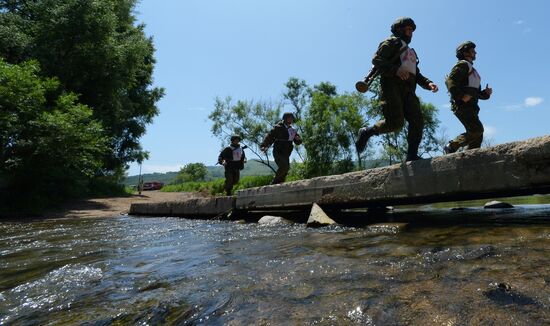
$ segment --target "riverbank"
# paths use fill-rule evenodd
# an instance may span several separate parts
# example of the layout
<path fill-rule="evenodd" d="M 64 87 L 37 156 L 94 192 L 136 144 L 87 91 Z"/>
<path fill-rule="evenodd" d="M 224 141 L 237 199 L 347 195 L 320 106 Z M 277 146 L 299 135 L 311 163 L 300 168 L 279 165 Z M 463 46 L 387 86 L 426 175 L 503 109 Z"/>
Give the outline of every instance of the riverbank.
<path fill-rule="evenodd" d="M 57 209 L 48 211 L 38 216 L 19 216 L 13 213 L 13 216 L 3 217 L 4 220 L 37 219 L 81 218 L 95 218 L 116 217 L 122 215 L 128 214 L 132 203 L 150 203 L 161 202 L 178 201 L 204 197 L 205 195 L 200 193 L 180 192 L 174 192 L 146 191 L 139 195 L 136 194 L 124 197 L 93 198 L 83 199 L 68 203 Z"/>
<path fill-rule="evenodd" d="M 186 200 L 194 198 L 201 198 L 205 196 L 201 193 L 179 192 L 174 192 L 170 193 L 158 191 L 147 191 L 138 196 L 137 194 L 126 197 L 100 198 L 92 198 L 67 204 L 60 210 L 50 212 L 46 214 L 45 218 L 76 218 L 105 217 L 113 217 L 128 214 L 132 203 L 146 203 L 165 202 Z"/>

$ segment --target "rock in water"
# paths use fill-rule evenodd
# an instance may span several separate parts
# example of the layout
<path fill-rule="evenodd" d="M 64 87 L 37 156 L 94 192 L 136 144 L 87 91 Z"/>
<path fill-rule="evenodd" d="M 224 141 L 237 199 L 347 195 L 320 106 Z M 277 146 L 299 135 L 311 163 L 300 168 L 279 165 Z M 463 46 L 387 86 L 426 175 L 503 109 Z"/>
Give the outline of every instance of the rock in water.
<path fill-rule="evenodd" d="M 265 215 L 267 216 L 263 216 L 258 222 L 258 224 L 265 225 L 274 225 L 284 223 L 290 223 L 290 221 L 278 216 L 273 216 Z"/>
<path fill-rule="evenodd" d="M 336 224 L 336 222 L 329 217 L 322 209 L 322 208 L 315 203 L 314 203 L 311 210 L 307 223 L 308 228 L 309 227 L 318 227 Z"/>
<path fill-rule="evenodd" d="M 514 206 L 508 203 L 497 201 L 493 201 L 486 203 L 484 206 L 485 209 L 497 209 L 510 208 L 514 208 Z"/>

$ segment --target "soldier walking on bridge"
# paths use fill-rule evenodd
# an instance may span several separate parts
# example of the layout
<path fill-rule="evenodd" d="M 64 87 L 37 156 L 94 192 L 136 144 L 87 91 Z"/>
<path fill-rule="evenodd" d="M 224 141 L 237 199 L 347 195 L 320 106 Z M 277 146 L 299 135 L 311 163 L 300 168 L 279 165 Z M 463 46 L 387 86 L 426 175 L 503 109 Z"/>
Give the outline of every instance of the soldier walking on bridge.
<path fill-rule="evenodd" d="M 420 103 L 415 93 L 417 83 L 423 88 L 434 92 L 438 92 L 438 86 L 421 74 L 418 65 L 419 61 L 416 52 L 409 45 L 416 27 L 412 18 L 404 17 L 396 20 L 391 26 L 392 36 L 380 43 L 372 61 L 373 65 L 380 73 L 381 94 L 380 98 L 384 120 L 377 122 L 374 126 L 361 128 L 355 145 L 359 153 L 364 150 L 370 137 L 403 129 L 405 119 L 408 123 L 408 133 L 407 137 L 408 147 L 406 161 L 419 160 L 418 150 L 422 137 L 424 125 Z"/>
<path fill-rule="evenodd" d="M 264 152 L 273 144 L 273 156 L 278 167 L 274 179 L 272 180 L 272 184 L 278 184 L 284 182 L 289 171 L 290 165 L 290 156 L 293 149 L 293 144 L 299 145 L 303 142 L 296 129 L 292 127 L 292 123 L 294 122 L 295 118 L 293 114 L 288 112 L 283 114 L 282 121 L 278 122 L 266 136 L 259 148 Z"/>
<path fill-rule="evenodd" d="M 482 142 L 484 129 L 478 115 L 480 110 L 478 103 L 478 99 L 485 100 L 490 98 L 492 91 L 488 84 L 484 90 L 481 90 L 481 79 L 479 74 L 473 66 L 473 62 L 476 58 L 477 53 L 475 49 L 476 45 L 470 41 L 466 41 L 458 46 L 456 50 L 456 56 L 459 60 L 452 69 L 450 74 L 446 77 L 446 84 L 451 100 L 452 111 L 464 126 L 467 131 L 449 142 L 444 148 L 445 154 L 454 153 L 461 147 L 466 146 L 470 149 L 479 148 Z"/>
<path fill-rule="evenodd" d="M 227 196 L 230 196 L 232 192 L 233 186 L 239 182 L 240 178 L 240 170 L 244 169 L 244 164 L 246 160 L 245 154 L 243 149 L 240 145 L 241 138 L 237 134 L 230 137 L 231 145 L 223 149 L 218 158 L 218 163 L 224 166 L 225 170 L 225 182 L 224 186 Z"/>

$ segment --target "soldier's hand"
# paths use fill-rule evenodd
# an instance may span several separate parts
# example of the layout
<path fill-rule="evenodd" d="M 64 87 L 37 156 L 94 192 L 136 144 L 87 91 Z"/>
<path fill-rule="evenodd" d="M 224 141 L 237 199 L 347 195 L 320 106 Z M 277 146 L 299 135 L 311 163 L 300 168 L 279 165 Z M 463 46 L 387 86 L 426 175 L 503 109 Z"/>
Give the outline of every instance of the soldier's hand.
<path fill-rule="evenodd" d="M 409 77 L 409 72 L 404 69 L 403 67 L 399 67 L 399 68 L 396 73 L 397 76 L 402 80 L 407 80 Z"/>
<path fill-rule="evenodd" d="M 462 97 L 462 101 L 465 103 L 469 102 L 472 98 L 472 96 L 467 94 Z"/>
<path fill-rule="evenodd" d="M 262 146 L 261 148 L 260 146 L 260 150 L 265 153 L 267 152 L 268 148 L 266 146 Z"/>
<path fill-rule="evenodd" d="M 484 91 L 486 95 L 491 96 L 492 94 L 492 88 L 487 84 L 485 89 Z"/>
<path fill-rule="evenodd" d="M 437 85 L 433 83 L 429 83 L 429 85 L 428 85 L 430 89 L 433 93 L 436 93 L 438 91 L 438 87 Z"/>

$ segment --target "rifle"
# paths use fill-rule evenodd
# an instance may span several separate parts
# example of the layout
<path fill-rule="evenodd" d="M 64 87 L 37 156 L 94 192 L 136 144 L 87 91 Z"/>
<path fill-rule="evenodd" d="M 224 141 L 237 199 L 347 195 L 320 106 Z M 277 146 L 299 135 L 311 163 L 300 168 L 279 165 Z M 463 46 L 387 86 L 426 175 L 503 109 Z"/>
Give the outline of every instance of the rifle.
<path fill-rule="evenodd" d="M 376 77 L 380 75 L 380 73 L 378 69 L 373 65 L 364 80 L 358 81 L 355 85 L 356 90 L 360 92 L 361 93 L 366 93 L 370 87 L 370 86 Z M 400 58 L 401 54 L 407 49 L 408 49 L 408 46 L 404 46 L 398 51 L 394 57 L 390 59 L 390 62 L 393 62 Z"/>
<path fill-rule="evenodd" d="M 370 86 L 374 80 L 379 74 L 379 70 L 373 65 L 364 80 L 358 81 L 355 85 L 356 90 L 360 92 L 361 93 L 366 93 L 370 87 Z"/>

